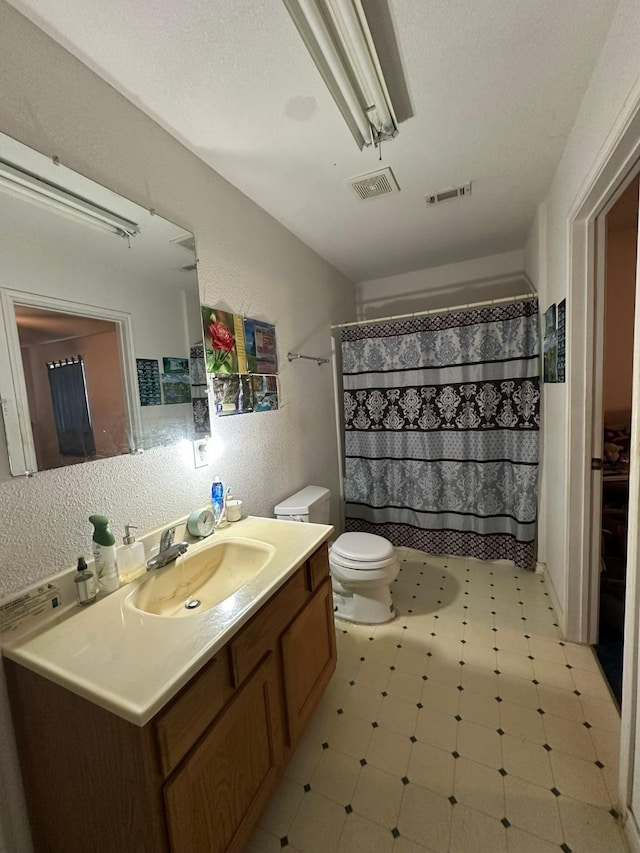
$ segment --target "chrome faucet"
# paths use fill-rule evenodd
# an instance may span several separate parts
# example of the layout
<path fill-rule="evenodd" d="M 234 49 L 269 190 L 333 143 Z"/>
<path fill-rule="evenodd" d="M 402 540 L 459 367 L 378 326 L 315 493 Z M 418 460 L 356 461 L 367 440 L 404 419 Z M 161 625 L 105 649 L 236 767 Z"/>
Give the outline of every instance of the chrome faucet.
<path fill-rule="evenodd" d="M 174 526 L 164 530 L 161 536 L 159 550 L 158 554 L 147 561 L 147 571 L 161 568 L 176 560 L 181 555 L 185 553 L 189 544 L 183 541 L 174 543 L 174 538 L 176 527 Z"/>

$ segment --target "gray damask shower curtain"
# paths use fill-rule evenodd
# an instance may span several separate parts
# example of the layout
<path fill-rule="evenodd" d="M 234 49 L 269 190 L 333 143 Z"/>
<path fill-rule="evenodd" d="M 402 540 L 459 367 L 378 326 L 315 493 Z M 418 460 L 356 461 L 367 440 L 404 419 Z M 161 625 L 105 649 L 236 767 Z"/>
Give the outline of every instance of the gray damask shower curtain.
<path fill-rule="evenodd" d="M 404 545 L 430 553 L 512 560 L 518 567 L 533 568 L 535 561 L 539 414 L 538 302 L 532 299 L 436 316 L 349 328 L 341 333 L 344 383 L 346 530 L 379 533 L 397 546 Z"/>

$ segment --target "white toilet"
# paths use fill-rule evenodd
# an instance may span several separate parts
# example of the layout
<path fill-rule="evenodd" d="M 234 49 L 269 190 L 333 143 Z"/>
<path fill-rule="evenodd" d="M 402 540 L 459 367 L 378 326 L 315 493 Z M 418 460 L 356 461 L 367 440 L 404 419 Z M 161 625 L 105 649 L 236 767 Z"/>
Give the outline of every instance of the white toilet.
<path fill-rule="evenodd" d="M 359 623 L 378 624 L 392 620 L 395 615 L 390 592 L 390 585 L 397 577 L 400 567 L 395 550 L 388 540 L 374 534 L 350 532 L 342 534 L 329 549 L 330 572 L 332 577 L 334 611 L 336 617 Z M 308 486 L 276 505 L 274 512 L 278 519 L 329 524 L 330 491 L 324 487 Z"/>

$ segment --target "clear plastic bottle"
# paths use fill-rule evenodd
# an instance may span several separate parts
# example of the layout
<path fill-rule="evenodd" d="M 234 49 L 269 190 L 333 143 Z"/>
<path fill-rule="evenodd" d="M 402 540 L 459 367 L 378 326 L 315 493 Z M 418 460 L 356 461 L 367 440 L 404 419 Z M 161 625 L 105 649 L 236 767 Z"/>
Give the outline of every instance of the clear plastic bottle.
<path fill-rule="evenodd" d="M 95 602 L 97 594 L 97 585 L 95 576 L 88 568 L 84 557 L 78 557 L 77 564 L 77 571 L 74 579 L 76 600 L 79 606 L 86 606 Z"/>
<path fill-rule="evenodd" d="M 145 552 L 143 543 L 136 541 L 135 537 L 131 532 L 132 529 L 138 529 L 132 525 L 125 525 L 125 535 L 123 538 L 123 546 L 119 548 L 117 555 L 118 573 L 121 584 L 127 583 L 141 576 L 146 573 L 146 569 Z"/>

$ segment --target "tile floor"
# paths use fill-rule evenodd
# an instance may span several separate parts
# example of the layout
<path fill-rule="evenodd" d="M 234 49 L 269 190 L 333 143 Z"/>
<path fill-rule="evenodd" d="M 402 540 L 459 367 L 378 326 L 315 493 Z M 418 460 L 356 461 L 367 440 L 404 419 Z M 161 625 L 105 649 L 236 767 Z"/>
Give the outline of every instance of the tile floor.
<path fill-rule="evenodd" d="M 590 648 L 561 642 L 553 610 L 540 575 L 520 572 L 507 565 L 428 556 L 400 548 L 402 570 L 392 589 L 399 617 L 388 625 L 373 627 L 336 622 L 339 665 L 302 742 L 297 749 L 249 847 L 250 853 L 447 853 L 616 853 L 627 850 L 616 811 L 619 716 Z"/>

